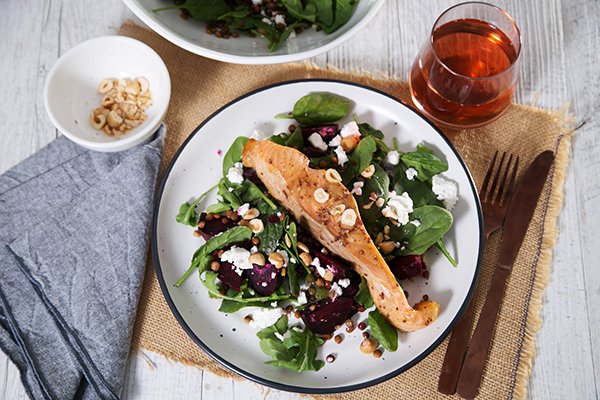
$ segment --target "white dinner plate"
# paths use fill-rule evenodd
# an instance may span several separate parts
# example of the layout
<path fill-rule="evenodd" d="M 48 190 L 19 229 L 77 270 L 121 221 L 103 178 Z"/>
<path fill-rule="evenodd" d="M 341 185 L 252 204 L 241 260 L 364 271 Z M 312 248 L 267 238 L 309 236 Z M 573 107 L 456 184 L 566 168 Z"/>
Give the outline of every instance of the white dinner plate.
<path fill-rule="evenodd" d="M 282 390 L 317 394 L 340 392 L 364 388 L 391 378 L 413 366 L 437 347 L 451 330 L 464 310 L 474 290 L 482 255 L 482 215 L 475 186 L 466 165 L 445 136 L 419 114 L 393 97 L 368 87 L 339 81 L 323 80 L 300 80 L 272 85 L 245 95 L 221 108 L 199 126 L 181 147 L 173 159 L 160 188 L 156 203 L 153 222 L 153 255 L 160 286 L 173 313 L 186 332 L 203 350 L 229 369 L 253 381 Z M 440 314 L 433 324 L 416 332 L 399 334 L 399 346 L 396 352 L 385 351 L 381 359 L 363 355 L 359 350 L 362 332 L 357 329 L 349 334 L 342 330 L 345 340 L 339 345 L 330 339 L 320 350 L 319 359 L 334 353 L 336 361 L 326 365 L 319 371 L 297 373 L 263 364 L 270 358 L 261 352 L 255 329 L 244 323 L 242 318 L 251 312 L 247 308 L 229 315 L 218 312 L 220 301 L 211 299 L 195 274 L 177 289 L 174 284 L 187 269 L 193 254 L 203 240 L 192 236 L 192 229 L 176 222 L 175 217 L 182 202 L 190 201 L 217 183 L 222 174 L 222 157 L 236 136 L 251 134 L 255 129 L 269 135 L 285 131 L 292 120 L 273 119 L 276 114 L 289 111 L 300 97 L 314 91 L 327 91 L 347 97 L 354 102 L 352 113 L 385 133 L 389 145 L 396 136 L 401 150 L 412 151 L 423 141 L 449 164 L 446 175 L 459 183 L 459 199 L 453 212 L 454 224 L 445 239 L 450 253 L 454 255 L 459 265 L 456 269 L 440 254 L 430 251 L 427 256 L 430 279 L 418 278 L 402 284 L 412 305 L 426 296 L 440 304 Z M 214 202 L 217 196 L 214 192 L 200 203 L 200 210 Z M 357 322 L 366 320 L 366 313 L 359 313 L 352 319 Z"/>
<path fill-rule="evenodd" d="M 270 64 L 292 62 L 307 59 L 326 52 L 338 46 L 351 38 L 367 25 L 383 5 L 385 0 L 361 0 L 356 7 L 350 20 L 336 31 L 329 35 L 311 28 L 289 40 L 278 49 L 272 52 L 268 50 L 268 41 L 261 37 L 252 38 L 244 36 L 238 38 L 220 39 L 206 32 L 206 24 L 192 19 L 185 20 L 181 19 L 181 10 L 170 10 L 154 13 L 152 10 L 174 4 L 172 0 L 123 0 L 129 9 L 149 27 L 163 37 L 183 49 L 202 56 L 221 61 L 240 64 Z"/>

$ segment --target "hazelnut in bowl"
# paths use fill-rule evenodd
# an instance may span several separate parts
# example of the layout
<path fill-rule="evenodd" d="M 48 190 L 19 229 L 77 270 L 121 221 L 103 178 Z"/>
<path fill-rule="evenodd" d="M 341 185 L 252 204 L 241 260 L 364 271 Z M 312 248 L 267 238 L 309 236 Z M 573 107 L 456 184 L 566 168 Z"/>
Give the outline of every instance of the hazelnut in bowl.
<path fill-rule="evenodd" d="M 68 138 L 78 144 L 91 150 L 107 152 L 121 151 L 137 145 L 148 138 L 157 130 L 165 115 L 169 104 L 171 86 L 169 74 L 165 64 L 156 52 L 144 43 L 131 38 L 120 36 L 106 36 L 86 41 L 69 50 L 56 63 L 50 71 L 46 80 L 44 91 L 44 102 L 49 117 L 58 130 Z"/>

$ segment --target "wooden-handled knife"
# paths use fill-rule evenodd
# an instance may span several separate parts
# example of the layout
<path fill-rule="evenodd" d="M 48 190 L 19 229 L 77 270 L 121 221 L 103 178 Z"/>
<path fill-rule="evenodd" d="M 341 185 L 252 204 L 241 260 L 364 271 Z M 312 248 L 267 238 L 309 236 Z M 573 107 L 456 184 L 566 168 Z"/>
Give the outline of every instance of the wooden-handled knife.
<path fill-rule="evenodd" d="M 527 229 L 532 218 L 539 198 L 554 158 L 554 152 L 546 151 L 537 156 L 522 177 L 513 195 L 508 211 L 504 226 L 497 264 L 485 302 L 463 364 L 457 387 L 457 393 L 468 400 L 474 398 L 479 387 L 490 348 L 498 313 L 503 297 L 506 282 L 525 236 Z"/>

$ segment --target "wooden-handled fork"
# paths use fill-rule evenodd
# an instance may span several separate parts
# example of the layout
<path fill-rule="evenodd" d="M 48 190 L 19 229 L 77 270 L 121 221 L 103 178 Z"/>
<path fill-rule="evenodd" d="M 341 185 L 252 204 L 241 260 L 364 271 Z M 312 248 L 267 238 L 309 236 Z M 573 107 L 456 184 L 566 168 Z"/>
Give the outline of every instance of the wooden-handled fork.
<path fill-rule="evenodd" d="M 498 163 L 499 152 L 497 150 L 489 166 L 480 191 L 480 199 L 483 211 L 484 231 L 486 243 L 491 234 L 502 227 L 514 188 L 515 184 L 519 161 L 519 157 L 503 152 Z M 473 321 L 473 301 L 471 301 L 467 309 L 453 330 L 451 338 L 447 348 L 438 384 L 438 392 L 450 395 L 455 393 L 459 377 L 466 352 L 471 328 Z"/>

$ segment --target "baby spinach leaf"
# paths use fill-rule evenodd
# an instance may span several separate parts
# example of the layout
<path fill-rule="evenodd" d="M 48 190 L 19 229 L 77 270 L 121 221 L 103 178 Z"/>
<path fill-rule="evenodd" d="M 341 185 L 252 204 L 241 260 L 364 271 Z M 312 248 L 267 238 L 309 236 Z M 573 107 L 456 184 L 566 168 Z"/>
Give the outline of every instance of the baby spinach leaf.
<path fill-rule="evenodd" d="M 400 255 L 411 255 L 409 254 L 421 255 L 443 237 L 452 225 L 453 219 L 452 214 L 444 208 L 438 206 L 426 205 L 415 209 L 411 214 L 411 220 L 420 220 L 420 225 L 415 229 L 415 233 L 406 246 L 404 250 L 400 251 Z"/>
<path fill-rule="evenodd" d="M 221 305 L 219 309 L 220 312 L 230 314 L 238 311 L 243 308 L 248 307 L 268 307 L 268 303 L 264 302 L 249 302 L 247 303 L 236 301 L 225 299 L 223 299 Z"/>
<path fill-rule="evenodd" d="M 277 360 L 283 362 L 289 362 L 293 359 L 297 352 L 287 348 L 281 340 L 277 339 L 266 338 L 260 340 L 260 347 L 263 352 L 267 355 L 273 358 L 273 360 Z"/>
<path fill-rule="evenodd" d="M 383 140 L 384 136 L 383 132 L 373 127 L 369 124 L 365 122 L 363 123 L 359 123 L 357 122 L 359 129 L 359 131 L 363 137 L 372 136 L 378 139 L 379 139 Z"/>
<path fill-rule="evenodd" d="M 359 285 L 359 289 L 354 298 L 356 302 L 366 308 L 369 308 L 373 306 L 373 301 L 369 290 L 368 285 L 365 279 L 361 277 L 361 282 Z"/>
<path fill-rule="evenodd" d="M 249 138 L 241 136 L 236 138 L 224 156 L 222 165 L 223 177 L 226 177 L 228 173 L 230 168 L 234 166 L 234 164 L 241 161 L 242 157 L 242 153 L 245 145 Z"/>
<path fill-rule="evenodd" d="M 381 197 L 387 200 L 389 191 L 389 175 L 377 164 L 375 164 L 375 171 L 371 178 L 365 180 L 362 189 L 362 195 L 356 197 L 361 217 L 368 230 L 382 217 L 381 210 L 369 198 L 373 192 L 377 197 Z M 365 205 L 370 208 L 365 209 Z"/>
<path fill-rule="evenodd" d="M 436 195 L 432 190 L 429 182 L 423 182 L 415 179 L 409 180 L 406 176 L 406 167 L 402 161 L 393 170 L 392 176 L 395 182 L 394 185 L 394 190 L 397 193 L 407 192 L 413 201 L 413 206 L 416 208 L 425 205 L 432 205 L 443 206 L 442 202 L 438 200 Z"/>
<path fill-rule="evenodd" d="M 316 18 L 317 8 L 311 1 L 304 8 L 301 0 L 280 0 L 290 15 L 298 19 L 302 20 L 306 20 L 310 22 L 315 22 Z"/>
<path fill-rule="evenodd" d="M 263 219 L 264 230 L 257 235 L 260 240 L 259 251 L 265 254 L 269 254 L 277 249 L 279 243 L 281 239 L 284 229 L 283 222 L 271 223 L 266 219 Z"/>
<path fill-rule="evenodd" d="M 429 149 L 422 147 L 417 150 L 417 151 L 406 153 L 400 157 L 402 161 L 407 167 L 411 167 L 418 171 L 417 179 L 423 182 L 428 180 L 435 175 L 445 171 L 448 169 L 448 165 L 443 161 L 432 153 Z"/>
<path fill-rule="evenodd" d="M 186 202 L 180 206 L 178 215 L 176 217 L 176 222 L 193 227 L 197 227 L 199 217 L 195 209 L 198 203 L 207 195 L 218 186 L 215 185 L 199 196 L 194 202 L 190 204 Z"/>
<path fill-rule="evenodd" d="M 234 188 L 228 185 L 226 178 L 222 178 L 218 185 L 218 190 L 217 194 L 222 197 L 222 203 L 229 204 L 230 208 L 236 211 L 243 203 L 242 199 L 239 196 Z"/>
<path fill-rule="evenodd" d="M 181 278 L 175 284 L 176 287 L 180 286 L 189 276 L 193 271 L 197 269 L 202 272 L 206 269 L 211 259 L 211 255 L 214 251 L 218 250 L 227 245 L 237 243 L 246 240 L 250 240 L 252 236 L 251 228 L 238 226 L 230 229 L 217 236 L 212 237 L 203 245 L 199 247 L 193 255 L 191 265 Z"/>
<path fill-rule="evenodd" d="M 212 21 L 217 19 L 224 14 L 230 11 L 230 9 L 225 0 L 187 0 L 185 3 L 161 8 L 153 9 L 154 13 L 170 9 L 185 9 L 189 12 L 193 19 L 200 21 Z"/>
<path fill-rule="evenodd" d="M 290 147 L 296 148 L 298 150 L 302 150 L 304 147 L 304 141 L 301 127 L 296 127 L 296 128 L 292 134 L 287 138 L 285 142 L 285 146 Z"/>
<path fill-rule="evenodd" d="M 393 327 L 377 309 L 369 313 L 368 318 L 369 327 L 373 336 L 386 350 L 393 352 L 397 350 L 398 346 L 398 332 L 395 327 Z"/>
<path fill-rule="evenodd" d="M 328 26 L 332 24 L 334 20 L 334 15 L 333 0 L 308 0 L 307 4 L 314 4 L 316 8 L 317 12 L 317 18 L 320 22 L 326 26 Z"/>
<path fill-rule="evenodd" d="M 349 157 L 356 162 L 356 166 L 355 173 L 357 177 L 362 172 L 372 163 L 373 153 L 377 150 L 377 146 L 375 141 L 373 137 L 367 136 L 361 140 L 352 152 Z"/>
<path fill-rule="evenodd" d="M 349 21 L 353 14 L 354 6 L 358 1 L 352 0 L 335 0 L 335 15 L 333 23 L 329 26 L 323 28 L 325 33 L 331 33 L 335 31 Z"/>
<path fill-rule="evenodd" d="M 277 205 L 255 184 L 251 180 L 247 179 L 241 184 L 240 192 L 241 192 L 239 197 L 243 202 L 248 203 L 258 200 L 261 200 L 268 204 L 273 210 L 277 209 Z"/>
<path fill-rule="evenodd" d="M 221 201 L 218 201 L 218 202 L 207 207 L 206 213 L 221 213 L 231 209 L 230 205 L 225 203 Z"/>
<path fill-rule="evenodd" d="M 351 101 L 344 97 L 332 93 L 324 92 L 314 92 L 300 98 L 295 104 L 292 113 L 292 117 L 302 124 L 307 125 L 316 125 L 335 122 L 345 117 L 349 112 L 352 105 Z"/>

